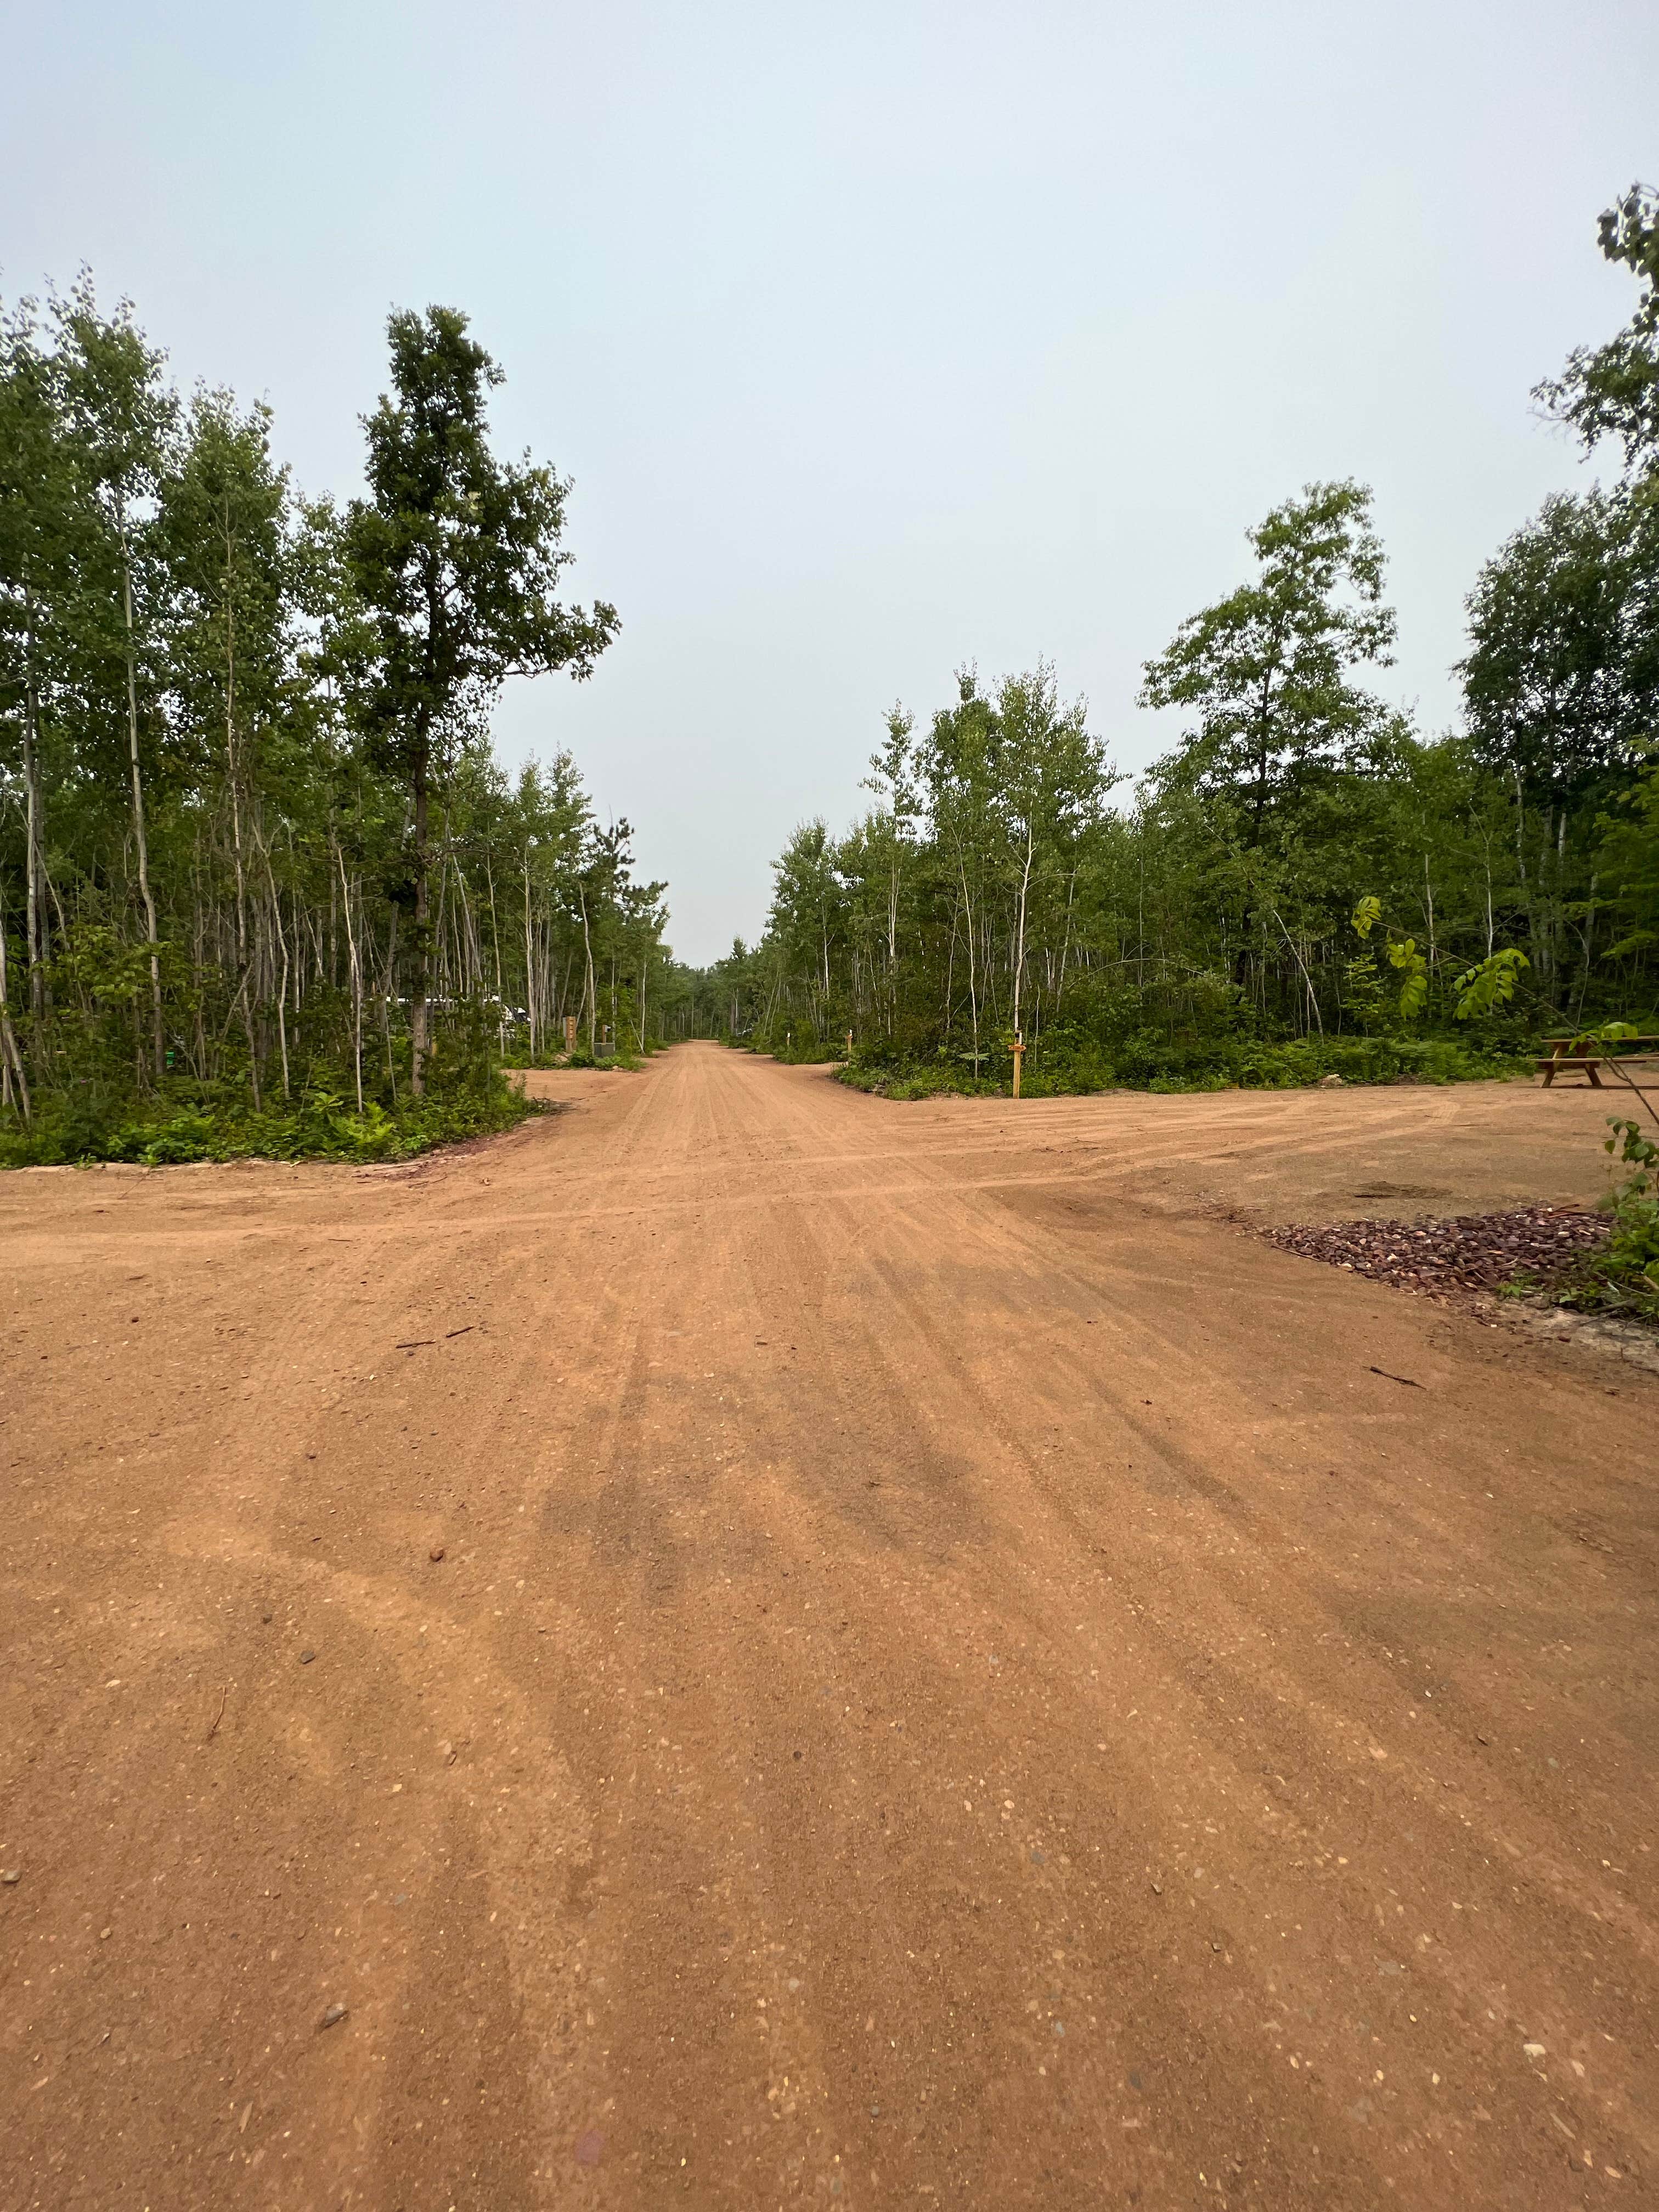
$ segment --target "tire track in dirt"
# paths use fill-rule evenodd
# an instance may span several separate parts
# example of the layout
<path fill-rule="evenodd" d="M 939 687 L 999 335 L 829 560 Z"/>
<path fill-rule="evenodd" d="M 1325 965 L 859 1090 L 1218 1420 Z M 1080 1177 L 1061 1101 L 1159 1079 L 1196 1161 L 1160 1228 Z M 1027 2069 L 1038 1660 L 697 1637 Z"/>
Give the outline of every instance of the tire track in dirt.
<path fill-rule="evenodd" d="M 1336 1725 L 1336 1715 L 1313 1710 L 1306 1717 L 1319 1741 L 1277 1748 L 1274 1762 L 1303 1772 L 1310 1765 L 1321 1765 L 1329 1773 L 1338 1753 L 1346 1753 L 1352 1774 L 1367 1776 L 1367 1750 L 1375 1751 L 1374 1731 L 1355 1732 L 1352 1726 Z M 972 1397 L 980 1422 L 989 1431 L 999 1431 L 1004 1448 L 1012 1453 L 1017 1450 L 1014 1430 L 999 1421 L 999 1407 L 1009 1401 L 1003 1393 L 975 1392 L 972 1377 L 963 1361 L 951 1357 L 941 1334 L 935 1332 L 935 1348 L 947 1370 L 945 1394 L 953 1405 Z M 1182 1672 L 1192 1672 L 1191 1654 L 1177 1649 L 1178 1637 L 1165 1636 L 1161 1638 L 1162 1648 L 1143 1648 L 1118 1661 L 1129 1680 L 1166 1679 L 1182 1659 L 1187 1662 Z M 907 1302 L 919 1309 L 925 1293 L 915 1287 L 927 1281 L 927 1269 L 918 1255 L 908 1255 L 894 1265 L 886 1290 L 890 1304 Z M 1197 1491 L 1206 1504 L 1234 1503 L 1224 1486 L 1206 1481 L 1190 1461 L 1175 1469 L 1160 1488 L 1164 1491 Z M 1270 1671 L 1259 1698 L 1254 1721 L 1258 1734 L 1269 1714 L 1267 1697 L 1282 1703 L 1295 1683 L 1292 1675 L 1282 1669 Z M 1215 1685 L 1213 1720 L 1219 1724 L 1224 1705 L 1227 1714 L 1243 1719 L 1238 1707 L 1246 1701 L 1247 1685 L 1239 1679 Z M 1146 1425 L 1125 1420 L 1125 1408 L 1119 1405 L 1109 1408 L 1119 1425 L 1128 1428 L 1135 1448 L 1144 1455 L 1152 1446 Z M 1079 1373 L 1067 1377 L 1067 1388 L 1058 1395 L 1055 1409 L 1078 1401 L 1086 1382 L 1097 1379 Z M 1531 2008 L 1535 2016 L 1558 2018 L 1562 2008 L 1535 1989 Z M 1273 1894 L 1270 1869 L 1255 1868 L 1249 1887 L 1257 1897 Z M 1141 1356 L 1140 1379 L 1151 1382 L 1157 1370 L 1146 1364 L 1147 1346 L 1137 1346 Z M 1344 1812 L 1350 1834 L 1360 1832 L 1365 1822 L 1355 1817 L 1356 1808 L 1350 1805 Z M 1286 1902 L 1281 1908 L 1281 1916 L 1289 1919 L 1306 1908 Z M 1036 1474 L 1041 1462 L 1028 1453 L 1023 1472 Z M 1458 2010 L 1471 2000 L 1468 1990 L 1460 1990 Z M 1468 2033 L 1468 2028 L 1448 2022 L 1455 2037 Z M 1026 1377 L 1025 1401 L 1029 1407 L 1032 1395 L 1031 1378 Z M 1593 1919 L 1602 1917 L 1593 1905 L 1585 1906 Z M 1443 1757 L 1462 1747 L 1440 1746 Z M 1032 1532 L 1029 1514 L 1024 1525 L 1028 1541 Z M 1251 1510 L 1244 1516 L 1245 1526 L 1259 1517 Z M 1218 1580 L 1225 1572 L 1218 1563 L 1212 1569 Z M 1604 1908 L 1609 1901 L 1604 1893 L 1597 1893 L 1598 1901 Z M 1209 1601 L 1213 1611 L 1217 1595 L 1212 1585 Z M 1334 1941 L 1340 1930 L 1328 1929 L 1327 1936 Z M 1201 1662 L 1206 1670 L 1212 1662 L 1207 1654 Z M 1060 1272 L 1051 1260 L 1050 1276 Z M 1460 1870 L 1465 1876 L 1472 1870 L 1465 1864 Z M 1237 1773 L 1234 1781 L 1242 1784 L 1245 1778 Z M 970 1340 L 975 1333 L 970 1327 L 964 1334 Z M 1459 1886 L 1469 1888 L 1466 1879 Z"/>
<path fill-rule="evenodd" d="M 19 1720 L 0 1751 L 4 1987 L 5 2201 L 104 2205 L 118 2175 L 153 2204 L 386 2207 L 929 2203 L 1555 2207 L 1648 2188 L 1656 2163 L 1654 2020 L 1652 1474 L 1631 1455 L 1659 1392 L 1587 1356 L 1509 1339 L 1231 1235 L 1202 1206 L 1322 1206 L 1357 1175 L 1448 1186 L 1472 1209 L 1529 1177 L 1541 1195 L 1591 1194 L 1595 1107 L 1512 1089 L 892 1106 L 793 1070 L 697 1046 L 629 1074 L 538 1078 L 576 1110 L 407 1172 L 260 1170 L 13 1179 L 0 1187 L 21 1391 L 0 1409 L 0 1451 L 18 1488 L 0 1554 Z"/>

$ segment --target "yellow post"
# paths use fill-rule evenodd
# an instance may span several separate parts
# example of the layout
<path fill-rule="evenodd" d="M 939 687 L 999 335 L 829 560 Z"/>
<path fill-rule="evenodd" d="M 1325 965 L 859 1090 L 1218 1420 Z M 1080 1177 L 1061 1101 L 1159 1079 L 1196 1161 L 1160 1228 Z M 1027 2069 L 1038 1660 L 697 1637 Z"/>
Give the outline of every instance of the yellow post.
<path fill-rule="evenodd" d="M 1012 1051 L 1013 1056 L 1012 1097 L 1016 1099 L 1019 1098 L 1024 1047 L 1023 1034 L 1016 1033 Z"/>

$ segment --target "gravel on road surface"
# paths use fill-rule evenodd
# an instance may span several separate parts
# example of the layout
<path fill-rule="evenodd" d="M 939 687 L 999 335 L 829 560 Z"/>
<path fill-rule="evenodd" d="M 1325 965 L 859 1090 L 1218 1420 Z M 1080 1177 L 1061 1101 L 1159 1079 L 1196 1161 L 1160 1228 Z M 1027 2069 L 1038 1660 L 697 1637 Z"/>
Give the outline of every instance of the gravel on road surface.
<path fill-rule="evenodd" d="M 1568 1272 L 1577 1256 L 1606 1243 L 1611 1228 L 1608 1217 L 1582 1209 L 1540 1206 L 1496 1212 L 1420 1221 L 1358 1219 L 1341 1223 L 1278 1226 L 1266 1231 L 1267 1240 L 1283 1249 L 1339 1267 L 1375 1280 L 1441 1298 L 1461 1292 L 1495 1290 L 1524 1275 L 1547 1285 Z"/>

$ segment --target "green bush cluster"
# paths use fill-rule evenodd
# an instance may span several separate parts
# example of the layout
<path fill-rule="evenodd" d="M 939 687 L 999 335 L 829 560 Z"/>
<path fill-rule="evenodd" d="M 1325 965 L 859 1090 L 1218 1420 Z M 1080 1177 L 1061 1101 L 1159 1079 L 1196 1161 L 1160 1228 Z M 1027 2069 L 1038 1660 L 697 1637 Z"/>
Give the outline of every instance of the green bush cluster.
<path fill-rule="evenodd" d="M 1084 1032 L 1057 1031 L 1026 1053 L 1022 1074 L 1022 1096 L 1041 1097 L 1126 1089 L 1160 1093 L 1305 1087 L 1334 1074 L 1356 1085 L 1415 1081 L 1438 1084 L 1506 1078 L 1528 1069 L 1536 1048 L 1521 1037 L 1474 1042 L 1468 1037 L 1308 1037 L 1279 1042 L 1249 1036 L 1212 1036 L 1182 1040 L 1141 1031 L 1105 1044 Z M 908 1101 L 950 1093 L 969 1096 L 1007 1095 L 1012 1088 L 1012 1054 L 1005 1049 L 986 1055 L 978 1068 L 964 1055 L 941 1053 L 929 1059 L 872 1049 L 859 1049 L 839 1079 L 858 1089 Z"/>
<path fill-rule="evenodd" d="M 1659 1145 L 1646 1135 L 1638 1121 L 1608 1117 L 1613 1133 L 1604 1148 L 1632 1172 L 1624 1182 L 1613 1188 L 1606 1202 L 1612 1217 L 1612 1233 L 1606 1246 L 1583 1258 L 1550 1293 L 1557 1304 L 1582 1310 L 1600 1311 L 1659 1325 Z"/>
<path fill-rule="evenodd" d="M 821 1039 L 805 1034 L 796 1037 L 785 1033 L 773 1036 L 759 1031 L 748 1036 L 724 1040 L 733 1047 L 772 1058 L 785 1065 L 831 1065 L 846 1059 L 843 1038 Z"/>
<path fill-rule="evenodd" d="M 582 1046 L 569 1053 L 538 1054 L 532 1059 L 526 1053 L 508 1053 L 499 1063 L 505 1069 L 520 1073 L 526 1070 L 601 1069 L 617 1069 L 637 1071 L 662 1048 L 653 1042 L 644 1057 L 630 1048 L 623 1048 L 612 1052 L 594 1054 Z"/>
<path fill-rule="evenodd" d="M 85 1088 L 50 1097 L 27 1127 L 13 1120 L 0 1127 L 0 1168 L 118 1162 L 153 1166 L 246 1158 L 388 1161 L 409 1158 L 438 1146 L 506 1129 L 541 1109 L 497 1081 L 458 1088 L 389 1108 L 370 1099 L 360 1115 L 351 1097 L 319 1088 L 255 1112 L 241 1086 L 176 1086 L 142 1101 Z"/>

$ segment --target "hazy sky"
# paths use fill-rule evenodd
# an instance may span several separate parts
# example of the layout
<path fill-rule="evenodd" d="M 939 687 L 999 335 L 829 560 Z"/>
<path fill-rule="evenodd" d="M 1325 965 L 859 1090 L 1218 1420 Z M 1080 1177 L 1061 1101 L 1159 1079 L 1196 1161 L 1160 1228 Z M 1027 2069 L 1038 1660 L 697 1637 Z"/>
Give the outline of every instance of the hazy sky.
<path fill-rule="evenodd" d="M 1374 484 L 1402 635 L 1386 685 L 1433 731 L 1454 719 L 1462 597 L 1480 560 L 1554 488 L 1583 481 L 1574 453 L 1529 410 L 1529 387 L 1628 316 L 1636 288 L 1595 252 L 1595 216 L 1636 175 L 1659 181 L 1659 8 L 1652 0 L 1436 4 L 881 5 L 697 4 L 154 4 L 9 3 L 0 80 L 0 286 L 9 297 L 89 262 L 106 300 L 127 292 L 178 372 L 270 399 L 279 451 L 307 490 L 357 488 L 362 411 L 383 386 L 383 319 L 392 305 L 458 304 L 508 372 L 499 430 L 574 476 L 572 589 L 617 604 L 623 633 L 586 688 L 549 678 L 507 699 L 496 730 L 507 757 L 570 745 L 605 811 L 628 814 L 647 870 L 670 879 L 675 949 L 700 961 L 762 926 L 773 855 L 800 818 L 848 819 L 887 705 L 897 696 L 925 715 L 969 659 L 988 677 L 1049 657 L 1126 769 L 1140 768 L 1172 734 L 1133 707 L 1139 662 L 1245 572 L 1244 527 L 1310 478 L 1354 475 Z"/>

